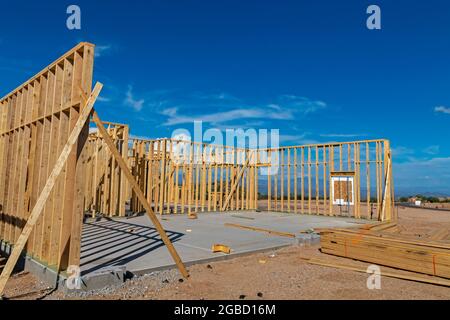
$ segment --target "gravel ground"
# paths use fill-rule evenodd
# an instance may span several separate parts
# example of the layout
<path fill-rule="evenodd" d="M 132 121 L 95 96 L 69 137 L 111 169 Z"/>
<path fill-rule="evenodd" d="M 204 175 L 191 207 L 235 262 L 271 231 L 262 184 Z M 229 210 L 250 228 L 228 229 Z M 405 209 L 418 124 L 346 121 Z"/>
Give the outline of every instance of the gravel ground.
<path fill-rule="evenodd" d="M 6 299 L 17 300 L 32 300 L 41 299 L 45 298 L 48 294 L 51 294 L 54 290 L 46 284 L 38 280 L 31 274 L 27 272 L 21 272 L 12 275 L 8 281 L 5 289 L 4 296 Z"/>
<path fill-rule="evenodd" d="M 109 299 L 120 300 L 131 299 L 150 298 L 149 293 L 150 291 L 154 296 L 158 296 L 162 290 L 166 289 L 170 284 L 179 281 L 184 281 L 176 269 L 173 269 L 156 272 L 127 280 L 119 287 L 115 286 L 107 287 L 101 289 L 84 292 L 65 294 L 60 291 L 56 292 L 46 299 Z"/>
<path fill-rule="evenodd" d="M 144 276 L 127 281 L 124 285 L 118 288 L 108 288 L 79 295 L 64 296 L 59 292 L 49 295 L 48 299 L 196 299 L 224 299 L 228 300 L 247 299 L 425 299 L 448 299 L 450 295 L 450 288 L 443 287 L 408 281 L 383 277 L 380 290 L 369 290 L 366 286 L 368 275 L 361 273 L 308 264 L 304 258 L 318 257 L 331 261 L 337 261 L 349 263 L 347 259 L 333 257 L 319 253 L 319 246 L 305 247 L 292 246 L 275 251 L 271 253 L 257 254 L 214 263 L 196 265 L 189 268 L 191 276 L 189 280 L 180 282 L 180 276 L 177 270 L 166 271 Z M 350 261 L 354 266 L 368 266 L 362 262 Z"/>
<path fill-rule="evenodd" d="M 292 246 L 275 251 L 239 257 L 229 260 L 191 266 L 189 270 L 191 276 L 189 280 L 183 280 L 176 269 L 158 272 L 128 280 L 120 287 L 108 287 L 101 290 L 67 295 L 59 291 L 49 292 L 44 285 L 38 282 L 29 274 L 14 276 L 8 283 L 6 293 L 7 297 L 18 299 L 111 299 L 115 300 L 124 299 L 224 299 L 228 300 L 243 299 L 414 299 L 450 299 L 450 288 L 398 279 L 382 277 L 381 290 L 369 290 L 366 285 L 368 274 L 308 264 L 305 258 L 318 257 L 323 260 L 333 261 L 367 268 L 368 264 L 347 259 L 330 256 L 320 253 L 319 246 L 304 247 Z M 399 223 L 402 227 L 402 233 L 424 238 L 437 228 L 450 227 L 450 213 L 407 208 L 399 210 Z"/>

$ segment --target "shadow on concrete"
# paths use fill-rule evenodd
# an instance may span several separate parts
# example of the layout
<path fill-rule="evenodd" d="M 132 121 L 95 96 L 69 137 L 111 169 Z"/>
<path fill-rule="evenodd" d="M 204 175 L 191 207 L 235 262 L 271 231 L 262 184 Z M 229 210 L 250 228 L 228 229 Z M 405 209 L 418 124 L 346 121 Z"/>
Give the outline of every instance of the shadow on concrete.
<path fill-rule="evenodd" d="M 131 223 L 120 220 L 114 220 L 106 218 L 100 221 L 84 223 L 81 247 L 81 265 L 83 275 L 105 268 L 123 265 L 159 248 L 165 245 L 155 228 Z M 181 239 L 184 235 L 183 233 L 166 230 L 166 234 L 173 243 Z"/>

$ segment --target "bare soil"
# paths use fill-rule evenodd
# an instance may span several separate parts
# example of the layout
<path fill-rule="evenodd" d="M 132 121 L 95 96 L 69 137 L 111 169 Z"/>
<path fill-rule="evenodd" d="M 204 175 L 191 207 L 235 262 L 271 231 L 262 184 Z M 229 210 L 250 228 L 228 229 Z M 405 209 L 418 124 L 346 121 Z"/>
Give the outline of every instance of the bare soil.
<path fill-rule="evenodd" d="M 445 211 L 416 208 L 398 206 L 395 210 L 398 210 L 398 230 L 395 231 L 400 234 L 423 239 L 429 239 L 434 233 L 443 229 L 449 230 L 449 233 L 442 240 L 450 241 L 450 211 Z"/>
<path fill-rule="evenodd" d="M 170 270 L 128 280 L 119 288 L 107 288 L 82 294 L 66 295 L 59 291 L 49 292 L 44 285 L 36 281 L 30 274 L 16 275 L 9 280 L 5 295 L 11 299 L 34 299 L 38 298 L 51 299 L 225 299 L 229 300 L 240 299 L 411 299 L 450 299 L 450 288 L 404 280 L 382 277 L 380 290 L 368 290 L 367 285 L 368 274 L 308 264 L 305 258 L 318 257 L 322 260 L 327 260 L 365 267 L 369 264 L 322 254 L 318 245 L 309 247 L 293 246 L 271 252 L 250 255 L 219 262 L 190 266 L 189 271 L 191 276 L 189 280 L 183 280 L 177 270 Z M 450 213 L 446 212 L 411 208 L 399 208 L 399 233 L 420 238 L 429 238 L 437 229 L 450 228 Z"/>

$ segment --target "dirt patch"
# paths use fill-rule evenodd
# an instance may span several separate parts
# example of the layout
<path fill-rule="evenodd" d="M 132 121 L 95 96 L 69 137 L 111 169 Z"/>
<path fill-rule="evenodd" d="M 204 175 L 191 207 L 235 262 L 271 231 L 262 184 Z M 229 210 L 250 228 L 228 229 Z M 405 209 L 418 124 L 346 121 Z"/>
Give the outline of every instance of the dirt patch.
<path fill-rule="evenodd" d="M 450 215 L 450 211 L 443 211 L 406 207 L 395 207 L 398 212 L 398 222 L 399 228 L 395 231 L 401 234 L 414 237 L 421 239 L 428 239 L 434 235 L 438 231 L 445 229 L 450 231 Z M 441 240 L 450 241 L 450 232 Z"/>

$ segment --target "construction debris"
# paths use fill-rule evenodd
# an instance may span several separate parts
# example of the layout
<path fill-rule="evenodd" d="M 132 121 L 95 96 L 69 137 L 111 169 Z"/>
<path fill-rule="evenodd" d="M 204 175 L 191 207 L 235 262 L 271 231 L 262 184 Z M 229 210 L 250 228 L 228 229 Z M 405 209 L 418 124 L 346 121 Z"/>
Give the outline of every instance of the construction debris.
<path fill-rule="evenodd" d="M 231 248 L 228 246 L 221 244 L 214 244 L 212 247 L 212 251 L 213 253 L 220 252 L 228 254 L 232 253 L 231 252 Z"/>
<path fill-rule="evenodd" d="M 188 216 L 189 219 L 197 219 L 198 217 L 196 213 L 189 213 Z"/>

